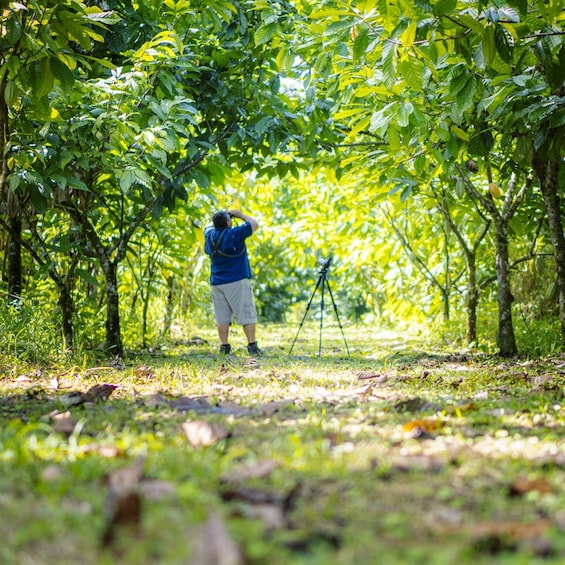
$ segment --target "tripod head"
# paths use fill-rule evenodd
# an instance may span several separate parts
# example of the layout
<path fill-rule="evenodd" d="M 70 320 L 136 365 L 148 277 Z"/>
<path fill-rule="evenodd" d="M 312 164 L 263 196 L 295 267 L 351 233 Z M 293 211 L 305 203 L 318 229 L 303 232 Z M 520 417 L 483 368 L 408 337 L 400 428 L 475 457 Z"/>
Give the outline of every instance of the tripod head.
<path fill-rule="evenodd" d="M 327 274 L 327 272 L 330 266 L 332 259 L 331 255 L 329 258 L 325 260 L 321 259 L 318 260 L 318 264 L 322 267 L 321 268 L 319 272 L 323 275 Z"/>

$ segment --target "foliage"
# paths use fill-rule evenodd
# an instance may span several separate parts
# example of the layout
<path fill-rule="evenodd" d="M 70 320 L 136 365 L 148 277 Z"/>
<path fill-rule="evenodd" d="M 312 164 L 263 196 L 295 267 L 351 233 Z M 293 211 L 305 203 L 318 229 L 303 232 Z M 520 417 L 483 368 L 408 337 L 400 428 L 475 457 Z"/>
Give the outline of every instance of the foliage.
<path fill-rule="evenodd" d="M 533 157 L 559 155 L 563 110 L 558 88 L 563 77 L 562 12 L 552 4 L 469 5 L 463 2 L 424 3 L 325 0 L 321 2 L 133 2 L 111 0 L 102 9 L 77 3 L 55 5 L 30 2 L 3 13 L 3 66 L 8 131 L 6 161 L 5 209 L 23 216 L 24 271 L 31 277 L 49 276 L 54 284 L 40 299 L 66 303 L 65 341 L 93 347 L 121 339 L 121 330 L 130 349 L 166 340 L 172 326 L 191 327 L 201 320 L 209 322 L 206 262 L 200 251 L 201 228 L 215 208 L 237 204 L 260 216 L 262 228 L 251 244 L 258 304 L 265 319 L 282 320 L 287 312 L 301 310 L 316 281 L 319 260 L 332 256 L 331 278 L 339 293 L 340 310 L 349 317 L 395 325 L 460 315 L 476 291 L 482 320 L 490 316 L 495 259 L 492 231 L 479 240 L 489 223 L 485 201 L 496 218 L 504 209 L 514 174 L 525 188 L 509 226 L 510 265 L 515 271 L 528 259 L 530 267 L 541 254 L 552 253 L 538 181 L 532 179 Z M 527 294 L 523 277 L 512 275 L 518 309 L 540 311 L 536 294 Z M 557 271 L 548 270 L 536 284 L 548 286 Z M 52 26 L 41 27 L 43 8 Z M 49 49 L 25 50 L 48 41 Z M 477 243 L 473 264 L 467 253 Z M 8 220 L 1 225 L 13 240 Z"/>
<path fill-rule="evenodd" d="M 55 312 L 44 307 L 43 303 L 37 300 L 30 301 L 14 300 L 2 300 L 0 304 L 0 349 L 7 358 L 19 358 L 23 361 L 27 361 L 31 363 L 48 364 L 63 358 L 65 353 L 62 348 L 61 337 L 56 328 Z"/>

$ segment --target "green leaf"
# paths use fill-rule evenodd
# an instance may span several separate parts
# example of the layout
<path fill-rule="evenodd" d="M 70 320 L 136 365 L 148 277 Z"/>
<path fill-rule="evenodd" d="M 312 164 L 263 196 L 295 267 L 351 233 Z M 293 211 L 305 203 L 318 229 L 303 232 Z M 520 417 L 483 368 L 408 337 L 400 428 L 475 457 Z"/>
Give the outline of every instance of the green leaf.
<path fill-rule="evenodd" d="M 559 128 L 565 126 L 565 107 L 561 107 L 552 113 L 549 122 L 549 128 Z"/>
<path fill-rule="evenodd" d="M 3 36 L 2 41 L 10 45 L 17 43 L 20 38 L 22 34 L 22 23 L 20 18 L 16 17 L 6 17 L 8 18 L 3 18 L 2 23 L 4 27 L 3 32 Z"/>
<path fill-rule="evenodd" d="M 51 58 L 50 63 L 51 69 L 55 77 L 59 82 L 64 90 L 69 91 L 73 85 L 75 81 L 74 76 L 70 69 L 58 58 Z"/>
<path fill-rule="evenodd" d="M 565 45 L 563 45 L 560 50 L 556 58 L 552 58 L 546 62 L 546 75 L 552 89 L 557 91 L 565 81 Z"/>
<path fill-rule="evenodd" d="M 371 117 L 370 124 L 370 131 L 377 131 L 382 134 L 384 134 L 390 123 L 391 119 L 391 113 L 388 111 L 394 107 L 394 103 L 391 103 L 380 109 L 374 112 Z"/>
<path fill-rule="evenodd" d="M 133 184 L 136 180 L 136 176 L 134 172 L 131 168 L 127 168 L 119 174 L 119 182 L 120 188 L 123 194 L 128 194 L 129 190 Z"/>
<path fill-rule="evenodd" d="M 516 23 L 520 22 L 520 17 L 516 11 L 512 7 L 504 6 L 498 9 L 501 18 L 507 22 Z"/>
<path fill-rule="evenodd" d="M 98 281 L 91 273 L 91 272 L 81 268 L 77 268 L 76 270 L 76 274 L 86 282 L 96 287 L 100 285 Z"/>
<path fill-rule="evenodd" d="M 499 10 L 495 7 L 489 7 L 484 11 L 484 15 L 487 20 L 493 23 L 497 23 L 500 19 L 500 15 Z"/>
<path fill-rule="evenodd" d="M 401 147 L 400 138 L 398 131 L 395 127 L 392 126 L 388 128 L 388 141 L 391 151 L 396 152 L 400 151 Z"/>
<path fill-rule="evenodd" d="M 469 14 L 460 14 L 456 19 L 462 26 L 466 26 L 471 30 L 477 33 L 482 34 L 484 30 L 483 25 Z"/>
<path fill-rule="evenodd" d="M 400 39 L 401 44 L 404 48 L 408 48 L 412 46 L 416 37 L 417 26 L 417 22 L 413 21 L 407 27 L 405 31 L 401 34 Z"/>
<path fill-rule="evenodd" d="M 492 26 L 488 26 L 484 28 L 481 42 L 482 46 L 483 54 L 487 64 L 490 64 L 494 59 L 496 55 L 495 36 L 494 28 Z"/>
<path fill-rule="evenodd" d="M 466 131 L 459 127 L 453 124 L 452 129 L 452 130 L 458 138 L 466 142 L 469 142 L 469 136 Z"/>
<path fill-rule="evenodd" d="M 255 33 L 254 40 L 255 38 L 255 45 L 258 46 L 263 45 L 271 41 L 276 34 L 278 27 L 277 23 L 275 22 L 260 26 Z"/>
<path fill-rule="evenodd" d="M 410 116 L 413 112 L 413 106 L 410 102 L 406 102 L 400 106 L 397 115 L 397 123 L 400 127 L 404 127 L 408 126 Z"/>
<path fill-rule="evenodd" d="M 198 169 L 192 169 L 190 172 L 190 177 L 192 177 L 200 188 L 206 189 L 210 187 L 210 178 L 206 171 Z"/>
<path fill-rule="evenodd" d="M 450 81 L 449 86 L 449 92 L 452 97 L 456 97 L 465 87 L 467 83 L 470 73 L 464 65 L 459 65 L 458 69 L 454 69 L 454 73 Z"/>
<path fill-rule="evenodd" d="M 433 3 L 433 10 L 434 14 L 438 16 L 442 16 L 449 13 L 454 11 L 457 5 L 457 0 L 438 0 Z"/>
<path fill-rule="evenodd" d="M 384 79 L 386 84 L 390 86 L 395 83 L 396 77 L 396 70 L 397 56 L 396 45 L 392 42 L 388 42 L 383 46 L 382 53 L 382 66 Z"/>
<path fill-rule="evenodd" d="M 353 49 L 353 56 L 355 60 L 359 60 L 363 56 L 364 56 L 369 43 L 369 36 L 368 29 L 362 29 L 359 33 L 354 42 Z"/>
<path fill-rule="evenodd" d="M 421 91 L 423 87 L 424 77 L 424 64 L 421 59 L 411 57 L 403 61 L 399 65 L 399 70 L 402 76 L 410 88 L 417 91 Z"/>
<path fill-rule="evenodd" d="M 475 92 L 477 87 L 477 78 L 473 75 L 469 75 L 466 82 L 464 87 L 460 91 L 456 99 L 456 103 L 457 107 L 460 112 L 464 112 L 472 106 Z"/>
<path fill-rule="evenodd" d="M 510 63 L 512 59 L 513 47 L 514 42 L 512 37 L 510 33 L 501 25 L 496 25 L 494 29 L 494 38 L 496 49 L 501 59 L 507 63 Z"/>

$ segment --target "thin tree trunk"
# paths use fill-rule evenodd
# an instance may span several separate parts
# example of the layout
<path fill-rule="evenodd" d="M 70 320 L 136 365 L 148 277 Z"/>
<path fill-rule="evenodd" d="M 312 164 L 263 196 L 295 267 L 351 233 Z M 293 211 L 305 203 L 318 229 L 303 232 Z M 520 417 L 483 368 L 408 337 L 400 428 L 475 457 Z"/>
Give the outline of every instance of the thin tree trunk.
<path fill-rule="evenodd" d="M 538 177 L 544 200 L 553 249 L 556 268 L 559 306 L 559 314 L 562 338 L 565 343 L 565 237 L 563 231 L 563 225 L 561 215 L 561 209 L 560 198 L 558 192 L 558 180 L 560 161 L 556 158 L 545 161 L 538 158 L 534 160 L 534 166 Z"/>
<path fill-rule="evenodd" d="M 516 355 L 517 349 L 513 327 L 512 312 L 512 303 L 514 299 L 511 292 L 509 260 L 508 235 L 508 224 L 506 220 L 498 216 L 494 221 L 496 237 L 496 265 L 498 292 L 498 311 L 499 317 L 498 338 L 499 352 L 502 357 L 510 357 Z"/>
<path fill-rule="evenodd" d="M 175 288 L 175 280 L 176 280 L 174 275 L 167 276 L 167 294 L 165 310 L 164 323 L 162 331 L 162 337 L 169 337 L 172 323 L 173 311 L 174 306 Z"/>
<path fill-rule="evenodd" d="M 147 347 L 147 336 L 148 314 L 150 295 L 149 288 L 147 288 L 145 298 L 143 303 L 142 318 L 142 344 L 144 348 Z"/>
<path fill-rule="evenodd" d="M 9 233 L 8 246 L 8 291 L 11 298 L 20 297 L 22 292 L 22 272 L 21 245 L 22 224 L 21 217 L 17 215 L 8 218 Z"/>
<path fill-rule="evenodd" d="M 73 320 L 74 308 L 71 291 L 68 284 L 65 283 L 59 286 L 59 305 L 61 309 L 61 314 L 63 337 L 65 341 L 66 348 L 72 350 L 74 342 L 73 329 Z"/>
<path fill-rule="evenodd" d="M 477 344 L 477 314 L 479 295 L 476 280 L 476 254 L 471 252 L 466 255 L 468 275 L 467 288 L 468 292 L 467 305 L 467 326 L 466 339 L 468 345 Z"/>
<path fill-rule="evenodd" d="M 123 346 L 121 338 L 119 307 L 119 297 L 116 270 L 116 266 L 108 260 L 103 263 L 103 267 L 106 281 L 106 304 L 107 308 L 106 319 L 106 347 L 108 352 L 112 355 L 118 357 L 123 357 Z"/>

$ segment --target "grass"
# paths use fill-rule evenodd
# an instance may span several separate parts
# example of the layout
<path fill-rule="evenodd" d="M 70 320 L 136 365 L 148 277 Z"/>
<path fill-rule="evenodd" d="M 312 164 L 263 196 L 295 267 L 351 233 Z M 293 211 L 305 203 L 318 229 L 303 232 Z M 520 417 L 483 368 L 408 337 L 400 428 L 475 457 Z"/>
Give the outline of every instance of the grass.
<path fill-rule="evenodd" d="M 347 356 L 342 332 L 332 326 L 324 328 L 322 355 L 318 355 L 319 328 L 306 324 L 299 334 L 291 357 L 287 354 L 297 329 L 283 326 L 262 327 L 260 345 L 268 351 L 258 364 L 249 363 L 241 337 L 234 333 L 235 360 L 217 357 L 215 336 L 209 330 L 200 334 L 209 344 L 174 346 L 158 355 L 129 357 L 124 370 L 103 365 L 39 368 L 6 360 L 0 363 L 0 508 L 0 562 L 7 565 L 150 563 L 177 564 L 411 564 L 558 564 L 565 560 L 565 475 L 563 393 L 565 358 L 559 355 L 537 359 L 502 360 L 492 356 L 451 351 L 430 342 L 428 336 L 371 335 L 367 328 L 344 328 L 351 356 Z M 103 382 L 117 387 L 108 398 L 84 395 Z"/>

